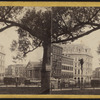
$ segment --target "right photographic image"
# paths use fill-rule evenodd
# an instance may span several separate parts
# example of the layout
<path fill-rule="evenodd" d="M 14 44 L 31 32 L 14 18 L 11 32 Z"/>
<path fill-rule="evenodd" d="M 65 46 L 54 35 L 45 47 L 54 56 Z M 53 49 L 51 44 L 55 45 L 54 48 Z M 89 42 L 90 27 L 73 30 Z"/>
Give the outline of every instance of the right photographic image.
<path fill-rule="evenodd" d="M 99 95 L 100 93 L 100 35 L 99 31 L 100 23 L 100 8 L 98 7 L 52 7 L 51 17 L 52 21 L 51 30 L 52 28 L 51 35 L 51 68 L 52 66 L 51 75 L 51 86 L 52 90 L 51 93 L 56 94 L 71 94 L 88 95 L 92 95 L 94 94 Z"/>

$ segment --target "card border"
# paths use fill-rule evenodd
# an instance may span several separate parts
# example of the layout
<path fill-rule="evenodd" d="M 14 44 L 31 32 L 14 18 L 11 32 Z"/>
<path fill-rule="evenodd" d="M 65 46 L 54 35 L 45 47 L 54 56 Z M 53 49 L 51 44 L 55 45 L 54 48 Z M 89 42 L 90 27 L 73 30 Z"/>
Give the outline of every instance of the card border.
<path fill-rule="evenodd" d="M 48 6 L 52 7 L 50 6 L 57 7 L 55 6 L 62 7 L 66 6 L 69 7 L 100 7 L 100 2 L 77 2 L 79 1 L 75 2 L 64 2 L 66 1 L 62 2 L 56 1 L 55 2 L 51 1 L 53 2 L 47 1 L 0 1 L 0 6 L 31 6 L 38 7 L 36 6 L 40 7 L 45 6 L 45 7 Z M 100 95 L 62 95 L 64 94 L 60 95 L 62 94 L 58 95 L 33 95 L 35 94 L 31 95 L 27 94 L 24 95 L 20 94 L 21 95 L 17 94 L 0 94 L 0 98 L 69 98 L 73 99 L 78 98 L 85 98 L 83 99 L 92 98 L 96 98 L 94 99 L 100 98 Z"/>

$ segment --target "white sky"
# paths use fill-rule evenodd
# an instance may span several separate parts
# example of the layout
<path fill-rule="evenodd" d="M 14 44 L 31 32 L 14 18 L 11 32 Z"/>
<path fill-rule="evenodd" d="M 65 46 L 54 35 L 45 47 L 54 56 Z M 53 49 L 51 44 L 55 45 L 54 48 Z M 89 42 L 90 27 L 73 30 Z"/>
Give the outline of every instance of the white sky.
<path fill-rule="evenodd" d="M 11 64 L 15 64 L 11 61 L 13 61 L 12 57 L 14 54 L 14 52 L 11 52 L 10 49 L 10 44 L 11 44 L 13 39 L 17 39 L 18 36 L 17 35 L 16 28 L 12 27 L 13 28 L 8 29 L 1 33 L 0 34 L 0 44 L 4 46 L 6 56 L 5 59 L 5 67 L 6 67 Z M 93 58 L 93 69 L 96 69 L 94 68 L 99 67 L 98 58 L 100 58 L 100 54 L 99 56 L 96 51 L 98 46 L 100 42 L 100 30 L 96 31 L 90 34 L 79 39 L 74 42 L 75 43 L 80 43 L 78 44 L 82 43 L 85 44 L 85 45 L 90 47 L 92 52 Z M 22 62 L 17 62 L 20 63 L 27 63 L 29 61 L 37 61 L 41 59 L 43 54 L 43 52 L 42 48 L 39 48 L 37 49 L 31 53 L 29 53 L 26 60 Z"/>
<path fill-rule="evenodd" d="M 14 63 L 12 58 L 14 54 L 15 56 L 16 52 L 11 52 L 10 47 L 11 44 L 14 39 L 15 41 L 18 37 L 17 31 L 15 30 L 18 30 L 14 27 L 13 27 L 11 28 L 10 28 L 6 30 L 1 33 L 0 34 L 0 44 L 3 45 L 5 54 L 6 54 L 5 59 L 5 67 L 6 67 L 11 64 L 17 64 L 15 63 Z M 17 62 L 18 63 L 28 64 L 26 63 L 29 61 L 35 61 L 33 62 L 38 61 L 41 59 L 42 59 L 42 53 L 43 55 L 42 51 L 43 51 L 41 47 L 41 49 L 39 48 L 35 49 L 37 50 L 33 50 L 35 51 L 30 53 L 27 55 L 27 59 L 26 57 L 25 60 Z"/>

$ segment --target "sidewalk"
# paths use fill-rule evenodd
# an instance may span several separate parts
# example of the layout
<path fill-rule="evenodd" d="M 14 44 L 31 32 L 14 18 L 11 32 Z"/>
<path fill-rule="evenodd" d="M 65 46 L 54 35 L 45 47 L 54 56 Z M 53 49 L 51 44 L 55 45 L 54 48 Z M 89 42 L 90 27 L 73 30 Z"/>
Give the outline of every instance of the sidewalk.
<path fill-rule="evenodd" d="M 78 95 L 100 95 L 100 88 L 83 88 L 82 90 L 79 88 L 72 88 L 74 89 L 70 88 L 65 88 L 67 89 L 53 89 L 51 92 L 51 94 L 64 94 L 69 95 L 67 94 L 73 95 L 71 94 Z"/>
<path fill-rule="evenodd" d="M 80 88 L 64 88 L 62 89 L 52 89 L 52 91 L 56 91 L 67 90 L 80 90 Z"/>

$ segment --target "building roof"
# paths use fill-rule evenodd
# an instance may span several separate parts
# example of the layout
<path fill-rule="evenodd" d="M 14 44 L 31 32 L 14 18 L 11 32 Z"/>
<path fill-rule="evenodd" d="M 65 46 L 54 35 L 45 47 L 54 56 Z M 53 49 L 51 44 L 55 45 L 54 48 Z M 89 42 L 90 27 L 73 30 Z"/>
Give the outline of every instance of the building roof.
<path fill-rule="evenodd" d="M 97 67 L 96 69 L 95 67 L 95 71 L 100 71 L 100 67 Z"/>
<path fill-rule="evenodd" d="M 57 44 L 52 44 L 52 46 L 58 47 L 62 49 L 63 49 L 61 45 Z"/>
<path fill-rule="evenodd" d="M 78 44 L 72 43 L 74 44 L 62 44 L 61 47 L 68 47 L 66 46 L 71 47 L 81 47 L 85 48 L 90 49 L 89 47 L 84 44 Z"/>
<path fill-rule="evenodd" d="M 42 63 L 40 62 L 28 62 L 27 66 L 25 67 L 41 67 L 42 65 Z"/>
<path fill-rule="evenodd" d="M 92 57 L 91 50 L 90 48 L 83 44 L 64 44 L 60 46 L 64 47 L 63 48 L 63 53 L 68 54 L 72 54 L 70 55 L 75 54 L 83 54 L 84 56 L 84 54 L 87 55 L 88 55 Z"/>
<path fill-rule="evenodd" d="M 13 65 L 8 65 L 7 69 L 8 68 L 17 68 L 22 67 L 20 68 L 25 68 L 27 66 L 24 64 L 11 64 Z"/>
<path fill-rule="evenodd" d="M 65 57 L 72 60 L 74 59 L 71 57 L 69 56 L 71 55 L 63 54 L 62 53 L 62 57 Z"/>

